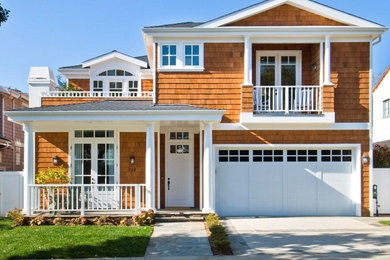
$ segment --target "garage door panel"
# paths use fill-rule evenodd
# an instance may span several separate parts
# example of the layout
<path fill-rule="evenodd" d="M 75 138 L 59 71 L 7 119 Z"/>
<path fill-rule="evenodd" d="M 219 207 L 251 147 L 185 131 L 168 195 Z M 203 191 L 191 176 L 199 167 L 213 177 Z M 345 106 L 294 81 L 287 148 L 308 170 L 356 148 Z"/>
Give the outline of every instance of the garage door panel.
<path fill-rule="evenodd" d="M 277 163 L 265 163 L 263 164 L 255 163 L 250 167 L 249 198 L 249 202 L 251 214 L 255 215 L 270 216 L 274 216 L 283 214 L 283 187 L 279 184 L 283 183 L 283 164 Z"/>
<path fill-rule="evenodd" d="M 318 202 L 320 215 L 355 215 L 355 204 L 352 200 L 352 187 L 353 183 L 350 181 L 352 180 L 353 168 L 351 163 L 334 163 L 330 164 L 325 163 L 321 165 L 322 177 L 319 184 L 318 194 L 319 194 Z"/>
<path fill-rule="evenodd" d="M 302 163 L 292 163 L 287 165 L 286 174 L 285 194 L 286 200 L 286 215 L 317 215 L 317 181 L 318 177 L 317 168 L 316 164 L 308 163 L 300 164 Z"/>
<path fill-rule="evenodd" d="M 218 201 L 216 205 L 217 211 L 222 215 L 230 216 L 239 215 L 243 212 L 249 212 L 249 193 L 248 189 L 249 177 L 249 165 L 246 163 L 226 163 L 224 164 L 220 164 L 217 170 L 217 174 L 216 178 L 218 183 L 217 191 L 218 197 L 217 195 Z"/>

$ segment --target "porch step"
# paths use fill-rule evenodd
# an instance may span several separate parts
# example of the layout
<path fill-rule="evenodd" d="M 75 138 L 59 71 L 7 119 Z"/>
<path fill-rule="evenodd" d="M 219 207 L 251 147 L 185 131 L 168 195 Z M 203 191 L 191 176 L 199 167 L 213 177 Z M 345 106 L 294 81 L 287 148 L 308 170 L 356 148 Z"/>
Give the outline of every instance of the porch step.
<path fill-rule="evenodd" d="M 161 222 L 159 223 L 166 222 L 188 222 L 195 221 L 193 222 L 201 221 L 199 222 L 204 221 L 204 217 L 208 214 L 203 213 L 199 211 L 157 211 L 155 214 L 156 218 L 156 222 Z"/>
<path fill-rule="evenodd" d="M 156 215 L 156 223 L 160 223 L 175 222 L 203 222 L 205 218 L 201 217 L 198 216 L 196 217 L 176 216 L 167 216 L 163 217 L 159 216 L 158 218 Z"/>

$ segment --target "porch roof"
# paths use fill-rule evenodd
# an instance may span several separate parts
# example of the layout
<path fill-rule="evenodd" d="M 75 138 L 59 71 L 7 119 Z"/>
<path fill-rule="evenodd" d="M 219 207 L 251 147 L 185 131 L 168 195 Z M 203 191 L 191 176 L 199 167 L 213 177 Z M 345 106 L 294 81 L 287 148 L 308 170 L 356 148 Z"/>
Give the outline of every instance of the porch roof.
<path fill-rule="evenodd" d="M 93 121 L 171 121 L 191 121 L 195 120 L 204 121 L 220 121 L 225 110 L 210 109 L 198 107 L 192 105 L 178 104 L 155 104 L 151 101 L 145 100 L 102 100 L 102 101 L 83 103 L 54 106 L 48 106 L 13 110 L 5 112 L 11 121 L 22 123 L 34 121 L 80 121 L 84 120 Z"/>

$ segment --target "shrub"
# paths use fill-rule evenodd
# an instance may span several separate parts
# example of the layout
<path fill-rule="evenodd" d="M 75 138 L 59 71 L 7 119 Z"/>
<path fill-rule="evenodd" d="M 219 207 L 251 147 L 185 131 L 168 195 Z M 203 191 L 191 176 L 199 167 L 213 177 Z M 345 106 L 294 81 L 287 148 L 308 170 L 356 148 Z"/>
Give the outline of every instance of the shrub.
<path fill-rule="evenodd" d="M 205 219 L 207 226 L 210 232 L 210 237 L 209 237 L 213 250 L 214 254 L 222 254 L 227 255 L 232 254 L 232 251 L 230 246 L 230 242 L 227 236 L 226 230 L 220 222 L 217 214 L 208 214 Z"/>
<path fill-rule="evenodd" d="M 70 178 L 67 169 L 66 170 L 62 164 L 59 168 L 48 168 L 44 170 L 38 172 L 37 176 L 36 177 L 36 183 L 39 184 L 66 184 L 70 182 Z"/>
<path fill-rule="evenodd" d="M 25 215 L 21 213 L 23 211 L 20 209 L 15 209 L 8 212 L 6 216 L 14 222 L 13 226 L 20 226 L 25 225 L 27 220 Z"/>
<path fill-rule="evenodd" d="M 63 218 L 57 217 L 53 219 L 53 224 L 57 226 L 62 226 L 66 224 L 65 220 Z"/>
<path fill-rule="evenodd" d="M 374 146 L 374 168 L 389 168 L 390 166 L 390 148 L 386 146 L 382 146 L 377 144 L 377 145 Z"/>
<path fill-rule="evenodd" d="M 141 226 L 150 225 L 155 223 L 155 215 L 153 210 L 149 210 L 147 211 L 143 211 L 139 214 L 133 215 L 132 219 L 135 224 L 139 226 Z"/>
<path fill-rule="evenodd" d="M 37 226 L 44 225 L 46 221 L 45 222 L 45 217 L 43 216 L 40 216 L 36 217 L 30 220 L 30 226 Z"/>
<path fill-rule="evenodd" d="M 129 226 L 130 225 L 129 220 L 129 219 L 125 217 L 126 218 L 122 218 L 119 223 L 120 226 Z"/>

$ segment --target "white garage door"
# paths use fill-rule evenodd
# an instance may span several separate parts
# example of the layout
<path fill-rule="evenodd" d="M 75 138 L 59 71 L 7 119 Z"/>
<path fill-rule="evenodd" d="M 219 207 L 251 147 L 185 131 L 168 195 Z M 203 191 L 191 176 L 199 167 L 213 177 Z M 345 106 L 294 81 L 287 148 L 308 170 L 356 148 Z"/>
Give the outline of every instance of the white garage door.
<path fill-rule="evenodd" d="M 356 185 L 360 186 L 359 175 L 355 174 L 354 153 L 352 149 L 341 148 L 315 149 L 317 148 L 300 149 L 289 148 L 283 149 L 230 148 L 221 148 L 216 150 L 216 209 L 219 214 L 225 216 L 243 216 L 248 215 L 269 216 L 342 215 L 357 215 Z"/>

